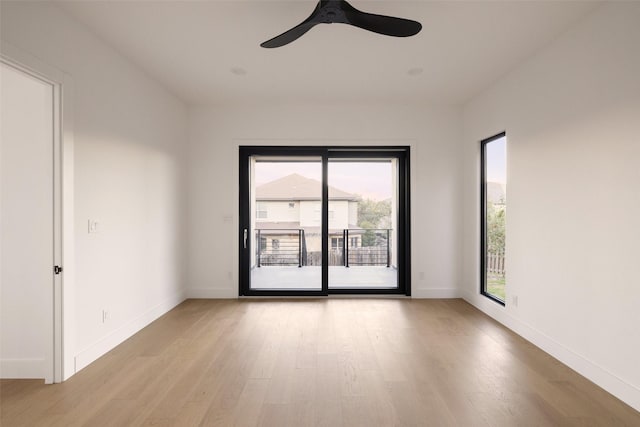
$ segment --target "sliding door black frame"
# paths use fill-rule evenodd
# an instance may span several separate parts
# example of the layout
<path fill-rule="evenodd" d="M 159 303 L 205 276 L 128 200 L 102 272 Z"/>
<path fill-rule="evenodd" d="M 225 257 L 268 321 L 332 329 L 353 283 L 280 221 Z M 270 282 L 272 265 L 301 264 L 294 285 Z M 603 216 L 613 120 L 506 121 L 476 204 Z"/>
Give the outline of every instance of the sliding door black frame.
<path fill-rule="evenodd" d="M 388 147 L 328 147 L 329 161 L 337 159 L 344 160 L 364 161 L 368 160 L 396 158 L 398 163 L 398 216 L 397 220 L 398 226 L 397 238 L 398 242 L 397 248 L 398 252 L 398 287 L 393 289 L 360 288 L 328 289 L 328 294 L 378 294 L 411 295 L 411 284 L 410 273 L 411 269 L 410 256 L 410 216 L 409 159 L 410 149 L 406 146 L 398 146 Z"/>
<path fill-rule="evenodd" d="M 239 146 L 239 296 L 325 296 L 331 294 L 390 294 L 411 295 L 410 185 L 410 171 L 409 166 L 410 146 L 377 146 L 373 147 L 353 146 Z M 250 256 L 252 248 L 252 239 L 247 238 L 245 247 L 245 229 L 250 231 L 251 217 L 249 194 L 250 186 L 249 177 L 251 156 L 297 157 L 309 156 L 322 158 L 322 202 L 321 207 L 322 229 L 322 290 L 259 290 L 250 288 Z M 329 222 L 328 179 L 328 162 L 332 159 L 374 159 L 397 158 L 398 164 L 398 287 L 394 289 L 328 289 L 328 264 L 329 260 L 328 249 Z"/>
<path fill-rule="evenodd" d="M 320 290 L 283 289 L 277 290 L 269 290 L 251 289 L 250 282 L 252 239 L 247 237 L 245 248 L 245 230 L 250 230 L 251 219 L 250 202 L 249 198 L 250 194 L 250 160 L 252 156 L 297 157 L 316 157 L 322 159 L 322 175 L 321 230 L 322 236 L 328 236 L 328 213 L 327 156 L 326 148 L 316 147 L 255 146 L 240 146 L 239 159 L 239 251 L 239 296 L 326 296 L 328 289 L 328 243 L 327 239 L 322 238 L 321 246 L 322 254 L 322 285 Z"/>

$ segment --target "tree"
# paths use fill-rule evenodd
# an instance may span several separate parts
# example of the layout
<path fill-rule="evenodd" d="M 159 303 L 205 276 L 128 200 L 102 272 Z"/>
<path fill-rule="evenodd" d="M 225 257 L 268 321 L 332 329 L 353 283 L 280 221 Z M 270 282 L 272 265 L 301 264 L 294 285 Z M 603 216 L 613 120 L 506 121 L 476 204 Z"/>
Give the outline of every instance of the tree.
<path fill-rule="evenodd" d="M 369 229 L 370 228 L 377 228 L 383 225 L 382 222 L 386 223 L 390 222 L 391 210 L 391 204 L 390 200 L 378 201 L 370 199 L 359 200 L 358 207 L 358 226 Z M 383 219 L 387 219 L 387 221 L 383 221 Z"/>
<path fill-rule="evenodd" d="M 370 199 L 366 199 L 358 201 L 358 226 L 363 229 L 367 230 L 362 237 L 362 246 L 374 246 L 376 243 L 376 235 L 373 230 L 381 228 L 389 228 L 391 221 L 391 200 L 378 201 Z"/>
<path fill-rule="evenodd" d="M 506 217 L 505 213 L 506 208 L 503 204 L 497 206 L 490 202 L 487 205 L 487 249 L 488 253 L 499 254 L 504 254 L 505 248 L 505 227 Z"/>

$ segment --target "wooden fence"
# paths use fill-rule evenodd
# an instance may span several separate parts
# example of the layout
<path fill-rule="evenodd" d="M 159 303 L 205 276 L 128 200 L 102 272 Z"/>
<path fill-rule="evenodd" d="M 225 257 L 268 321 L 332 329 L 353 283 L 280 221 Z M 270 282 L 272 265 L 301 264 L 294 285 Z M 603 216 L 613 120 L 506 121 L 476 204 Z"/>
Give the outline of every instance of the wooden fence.
<path fill-rule="evenodd" d="M 503 251 L 498 253 L 488 253 L 486 261 L 486 269 L 487 273 L 497 275 L 505 275 L 505 256 Z"/>

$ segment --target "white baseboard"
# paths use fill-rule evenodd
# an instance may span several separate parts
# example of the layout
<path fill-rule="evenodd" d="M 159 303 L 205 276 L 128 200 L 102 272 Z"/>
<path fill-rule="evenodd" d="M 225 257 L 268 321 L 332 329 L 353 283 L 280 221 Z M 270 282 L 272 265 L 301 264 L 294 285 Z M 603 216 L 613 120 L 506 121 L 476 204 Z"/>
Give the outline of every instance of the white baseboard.
<path fill-rule="evenodd" d="M 75 357 L 75 374 L 79 371 L 145 327 L 155 320 L 169 311 L 186 299 L 185 291 L 178 293 L 139 316 L 111 333 L 77 354 Z"/>
<path fill-rule="evenodd" d="M 0 359 L 0 378 L 5 379 L 45 379 L 44 370 L 44 359 Z"/>
<path fill-rule="evenodd" d="M 421 298 L 428 299 L 444 299 L 461 298 L 461 294 L 459 289 L 453 288 L 412 288 L 411 294 L 412 298 L 421 299 Z"/>
<path fill-rule="evenodd" d="M 206 288 L 188 288 L 187 291 L 187 298 L 194 299 L 238 299 L 238 289 L 234 289 Z"/>
<path fill-rule="evenodd" d="M 611 373 L 607 369 L 576 353 L 535 328 L 509 314 L 507 311 L 497 309 L 496 304 L 488 301 L 489 305 L 469 293 L 464 293 L 463 298 L 471 304 L 555 358 L 638 411 L 640 411 L 640 389 Z"/>

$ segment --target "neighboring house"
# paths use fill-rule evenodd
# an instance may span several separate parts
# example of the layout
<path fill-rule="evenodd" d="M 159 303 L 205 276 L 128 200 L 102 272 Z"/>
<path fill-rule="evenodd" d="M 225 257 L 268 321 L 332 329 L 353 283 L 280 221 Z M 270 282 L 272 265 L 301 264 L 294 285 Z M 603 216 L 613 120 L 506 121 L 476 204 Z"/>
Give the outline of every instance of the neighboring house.
<path fill-rule="evenodd" d="M 303 250 L 310 252 L 321 252 L 321 197 L 322 183 L 295 173 L 279 179 L 257 186 L 255 190 L 255 229 L 258 233 L 259 245 L 261 253 L 290 252 L 292 257 L 297 256 L 296 251 Z M 343 246 L 345 230 L 349 231 L 349 248 L 361 247 L 362 229 L 357 226 L 358 216 L 358 196 L 329 185 L 329 231 L 331 249 L 340 250 Z M 303 248 L 299 246 L 300 237 L 302 237 Z"/>

